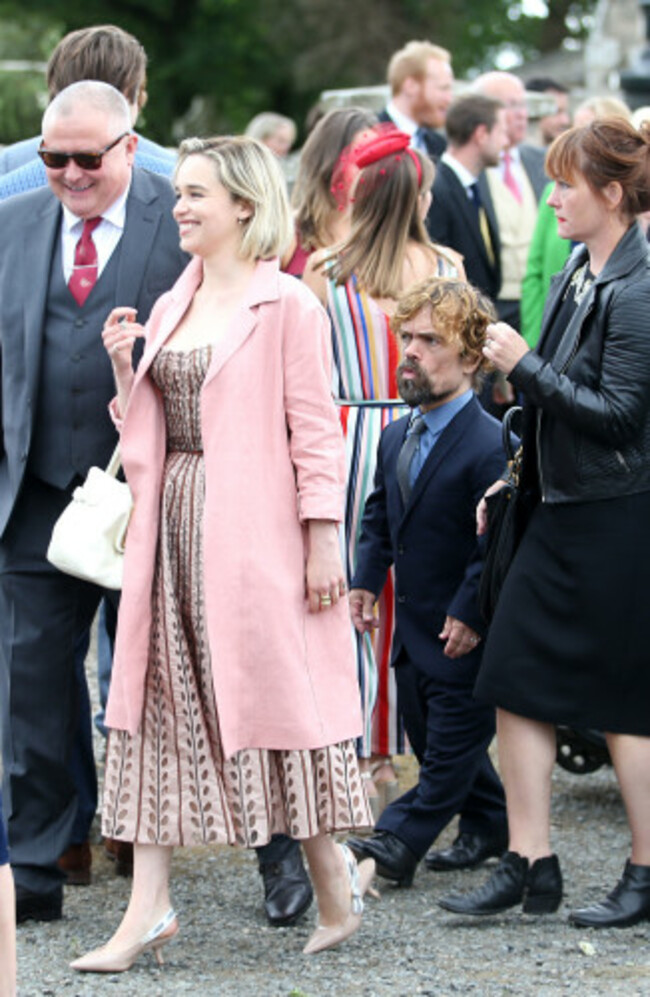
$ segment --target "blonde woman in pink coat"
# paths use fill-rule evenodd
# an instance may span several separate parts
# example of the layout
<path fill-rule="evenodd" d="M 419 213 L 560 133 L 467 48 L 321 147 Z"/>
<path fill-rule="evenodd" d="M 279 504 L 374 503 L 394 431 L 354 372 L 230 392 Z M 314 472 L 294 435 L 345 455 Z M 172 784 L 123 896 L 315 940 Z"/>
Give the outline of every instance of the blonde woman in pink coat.
<path fill-rule="evenodd" d="M 117 390 L 112 413 L 121 431 L 122 462 L 135 500 L 125 555 L 124 579 L 107 721 L 110 730 L 102 826 L 107 837 L 134 842 L 134 875 L 130 905 L 110 942 L 72 963 L 74 970 L 96 972 L 123 972 L 148 948 L 161 960 L 161 947 L 179 931 L 169 892 L 169 867 L 173 846 L 229 842 L 255 848 L 277 832 L 302 840 L 318 901 L 319 923 L 303 951 L 312 953 L 339 943 L 356 931 L 375 863 L 357 865 L 347 849 L 334 843 L 330 834 L 372 823 L 357 766 L 354 740 L 362 730 L 338 539 L 344 492 L 344 453 L 340 427 L 329 389 L 329 332 L 326 314 L 310 291 L 279 270 L 278 256 L 291 237 L 291 219 L 281 174 L 272 154 L 252 138 L 189 139 L 182 144 L 175 178 L 181 247 L 194 257 L 176 285 L 157 302 L 145 330 L 128 307 L 113 310 L 102 335 L 113 364 Z M 145 336 L 144 355 L 134 375 L 131 360 L 134 341 Z"/>

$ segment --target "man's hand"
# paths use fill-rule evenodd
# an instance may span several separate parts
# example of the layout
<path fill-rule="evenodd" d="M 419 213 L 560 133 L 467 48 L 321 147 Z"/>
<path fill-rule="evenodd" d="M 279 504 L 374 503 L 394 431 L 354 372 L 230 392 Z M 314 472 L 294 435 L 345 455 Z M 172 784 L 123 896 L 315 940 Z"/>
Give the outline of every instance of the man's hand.
<path fill-rule="evenodd" d="M 379 621 L 374 612 L 374 607 L 376 600 L 376 596 L 370 591 L 359 589 L 352 589 L 349 594 L 349 598 L 350 612 L 353 624 L 358 633 L 363 634 L 379 627 Z"/>
<path fill-rule="evenodd" d="M 481 639 L 480 635 L 465 624 L 451 616 L 447 616 L 442 630 L 438 637 L 445 643 L 444 654 L 453 659 L 459 658 L 475 649 Z"/>

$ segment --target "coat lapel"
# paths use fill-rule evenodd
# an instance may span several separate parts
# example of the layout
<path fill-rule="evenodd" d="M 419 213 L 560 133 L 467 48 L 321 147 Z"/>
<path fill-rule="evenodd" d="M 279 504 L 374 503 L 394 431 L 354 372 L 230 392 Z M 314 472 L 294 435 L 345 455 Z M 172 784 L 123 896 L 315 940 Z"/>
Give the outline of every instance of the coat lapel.
<path fill-rule="evenodd" d="M 248 291 L 240 307 L 235 314 L 227 334 L 221 337 L 213 348 L 210 366 L 204 384 L 204 388 L 214 379 L 222 368 L 241 347 L 257 326 L 259 319 L 259 307 L 262 303 L 277 300 L 279 296 L 279 260 L 258 260 Z"/>
<path fill-rule="evenodd" d="M 138 299 L 142 282 L 160 224 L 161 216 L 155 205 L 158 195 L 145 174 L 135 169 L 132 176 L 131 189 L 127 200 L 125 222 L 122 236 L 117 279 L 116 302 L 134 301 Z"/>
<path fill-rule="evenodd" d="M 566 292 L 572 276 L 576 268 L 587 260 L 587 252 L 584 246 L 577 247 L 562 271 L 552 279 L 551 286 L 544 309 L 540 338 L 535 351 L 541 354 L 547 336 L 553 325 L 557 310 Z M 582 324 L 595 305 L 595 286 L 592 286 L 574 313 L 555 351 L 551 362 L 554 369 L 561 370 L 567 362 L 579 337 Z"/>
<path fill-rule="evenodd" d="M 38 279 L 30 280 L 24 295 L 25 361 L 29 384 L 29 394 L 33 399 L 36 394 L 40 365 L 43 337 L 44 320 L 52 259 L 55 252 L 55 241 L 59 234 L 61 211 L 59 201 L 53 196 L 48 201 L 43 211 L 36 213 L 25 223 L 21 250 L 22 262 L 20 270 L 24 277 L 29 274 L 38 275 Z"/>
<path fill-rule="evenodd" d="M 461 182 L 451 168 L 442 163 L 438 167 L 439 172 L 446 168 L 449 193 L 466 224 L 467 230 L 478 246 L 481 254 L 487 259 L 487 253 L 484 241 L 479 226 L 477 210 L 468 196 Z"/>
<path fill-rule="evenodd" d="M 428 487 L 429 483 L 439 468 L 462 437 L 471 421 L 475 419 L 479 402 L 473 397 L 468 404 L 463 407 L 445 428 L 429 454 L 415 482 L 407 505 L 405 509 L 402 524 L 406 521 Z"/>
<path fill-rule="evenodd" d="M 495 256 L 498 260 L 501 251 L 499 231 L 499 227 L 488 181 L 485 169 L 479 176 L 478 180 L 480 197 L 487 216 Z"/>
<path fill-rule="evenodd" d="M 248 290 L 241 305 L 236 311 L 228 331 L 213 347 L 210 365 L 204 383 L 204 387 L 213 379 L 227 362 L 241 347 L 258 325 L 259 305 L 266 301 L 276 300 L 279 296 L 278 278 L 279 262 L 275 259 L 267 261 L 258 261 Z M 135 383 L 139 382 L 148 371 L 154 358 L 176 328 L 190 305 L 195 292 L 202 282 L 203 270 L 202 260 L 194 257 L 170 292 L 169 306 L 164 309 L 159 325 L 148 342 L 136 373 Z"/>

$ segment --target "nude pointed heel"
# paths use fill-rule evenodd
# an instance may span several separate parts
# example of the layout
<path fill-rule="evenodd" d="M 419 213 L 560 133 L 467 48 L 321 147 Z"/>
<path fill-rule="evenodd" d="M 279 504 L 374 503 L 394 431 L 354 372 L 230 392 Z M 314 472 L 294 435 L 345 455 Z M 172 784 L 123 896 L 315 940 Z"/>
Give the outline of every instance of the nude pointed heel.
<path fill-rule="evenodd" d="M 351 851 L 347 846 L 340 844 L 349 881 L 351 899 L 349 912 L 341 923 L 329 926 L 319 925 L 309 939 L 303 950 L 303 954 L 311 954 L 331 948 L 339 944 L 357 931 L 361 923 L 361 916 L 364 908 L 363 899 L 364 894 L 371 890 L 371 882 L 375 872 L 375 862 L 371 859 L 364 860 L 359 866 Z"/>
<path fill-rule="evenodd" d="M 157 924 L 137 943 L 119 951 L 112 949 L 107 945 L 90 952 L 71 963 L 70 968 L 80 972 L 107 973 L 115 973 L 128 971 L 139 957 L 145 952 L 151 950 L 159 966 L 164 966 L 162 948 L 175 937 L 178 932 L 178 925 L 175 911 L 170 908 Z"/>

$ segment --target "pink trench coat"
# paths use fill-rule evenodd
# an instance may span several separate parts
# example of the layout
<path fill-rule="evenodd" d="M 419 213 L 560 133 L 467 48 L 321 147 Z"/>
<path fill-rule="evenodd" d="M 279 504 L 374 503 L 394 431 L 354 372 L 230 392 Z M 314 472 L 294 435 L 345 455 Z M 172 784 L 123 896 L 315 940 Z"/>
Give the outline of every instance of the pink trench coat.
<path fill-rule="evenodd" d="M 309 614 L 305 594 L 306 520 L 317 518 L 341 522 L 344 496 L 344 449 L 339 421 L 330 393 L 329 321 L 314 295 L 297 280 L 280 272 L 277 260 L 258 262 L 247 296 L 225 337 L 216 344 L 201 395 L 201 423 L 205 462 L 204 549 L 205 607 L 215 693 L 225 756 L 244 748 L 313 749 L 358 736 L 361 730 L 360 703 L 346 598 L 324 613 Z M 146 331 L 146 344 L 121 428 L 122 461 L 135 502 L 126 545 L 123 587 L 107 716 L 108 726 L 135 733 L 141 720 L 151 625 L 151 597 L 159 527 L 161 484 L 167 444 L 162 399 L 148 374 L 153 359 L 178 324 L 202 279 L 202 262 L 194 258 L 172 289 L 155 304 Z"/>

